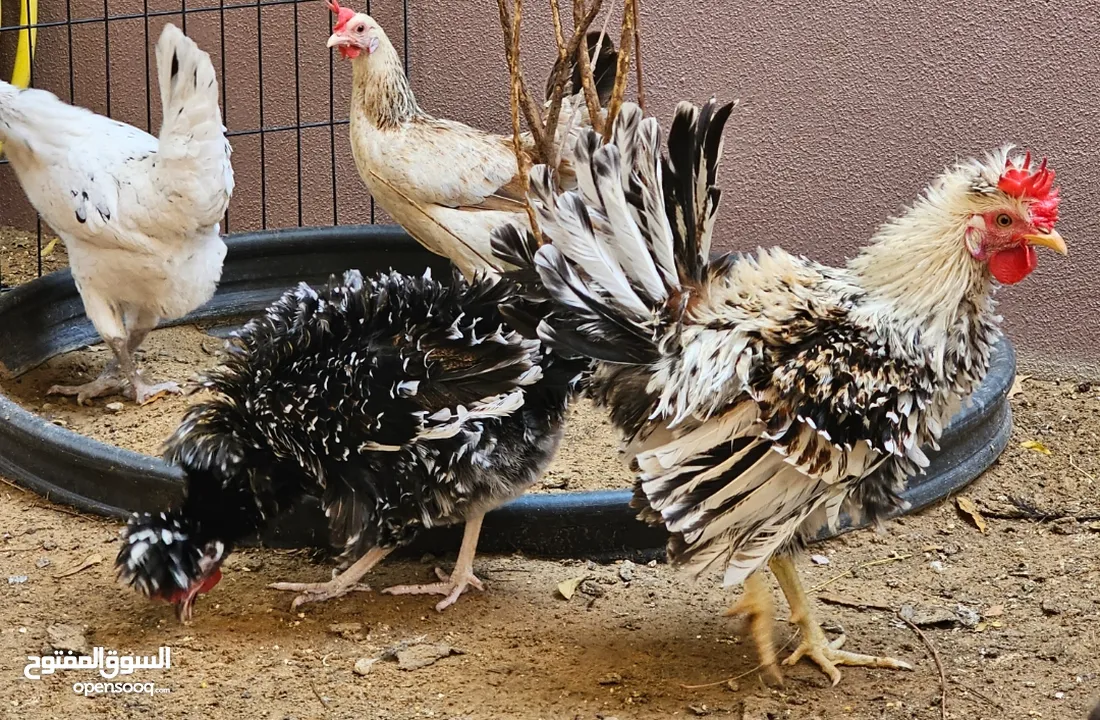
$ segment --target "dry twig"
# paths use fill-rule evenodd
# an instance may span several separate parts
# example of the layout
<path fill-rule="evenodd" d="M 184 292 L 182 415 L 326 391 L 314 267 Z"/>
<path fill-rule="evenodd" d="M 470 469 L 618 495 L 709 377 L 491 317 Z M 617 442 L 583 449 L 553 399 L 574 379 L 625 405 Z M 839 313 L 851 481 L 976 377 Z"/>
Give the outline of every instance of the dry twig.
<path fill-rule="evenodd" d="M 895 608 L 889 606 L 858 600 L 850 599 L 838 596 L 822 594 L 818 596 L 818 600 L 823 603 L 863 610 L 868 609 L 895 612 Z"/>
<path fill-rule="evenodd" d="M 741 674 L 716 681 L 708 683 L 693 685 L 680 684 L 680 688 L 691 690 L 713 687 L 740 680 L 766 668 L 765 664 L 762 663 L 749 670 Z M 789 647 L 798 635 L 794 634 L 778 649 L 777 655 L 781 653 Z"/>
<path fill-rule="evenodd" d="M 622 29 L 615 81 L 608 105 L 607 114 L 603 130 L 603 139 L 606 143 L 610 138 L 614 123 L 624 99 L 631 55 L 631 47 L 636 21 L 635 12 L 636 6 L 632 0 L 624 0 Z"/>
<path fill-rule="evenodd" d="M 982 513 L 987 517 L 998 519 L 1019 520 L 1031 520 L 1037 522 L 1043 522 L 1071 518 L 1079 522 L 1089 522 L 1100 520 L 1100 512 L 1075 512 L 1067 508 L 1041 509 L 1032 502 L 1019 497 L 1011 496 L 1008 501 L 1013 505 L 1015 509 L 1002 509 L 990 508 L 983 503 Z"/>
<path fill-rule="evenodd" d="M 834 576 L 828 580 L 813 588 L 809 591 L 811 594 L 819 591 L 839 580 L 850 575 L 853 575 L 860 570 L 876 566 L 905 560 L 912 557 L 911 553 L 910 555 L 895 555 L 891 557 L 863 563 Z"/>
<path fill-rule="evenodd" d="M 907 625 L 922 641 L 930 652 L 938 671 L 941 692 L 940 715 L 942 720 L 947 720 L 947 684 L 944 669 L 937 650 L 931 641 L 923 631 L 914 623 L 903 615 L 899 610 L 895 613 L 897 618 Z"/>
<path fill-rule="evenodd" d="M 557 130 L 565 86 L 571 71 L 570 58 L 575 57 L 580 47 L 584 44 L 588 29 L 598 14 L 602 5 L 602 0 L 594 0 L 592 6 L 575 21 L 574 31 L 567 47 L 559 44 L 559 57 L 552 71 L 548 85 L 551 89 L 544 133 L 544 146 L 540 148 L 544 162 L 555 156 Z M 582 77 L 591 74 L 591 65 L 586 73 L 582 68 Z M 564 36 L 560 39 L 564 42 Z"/>
<path fill-rule="evenodd" d="M 505 41 L 506 58 L 512 83 L 512 92 L 518 99 L 516 103 L 525 115 L 536 147 L 544 146 L 543 124 L 538 106 L 530 96 L 519 62 L 519 44 L 521 17 L 521 0 L 515 0 L 511 15 L 507 7 L 507 0 L 498 0 L 498 8 Z"/>
<path fill-rule="evenodd" d="M 635 56 L 636 78 L 636 89 L 637 103 L 644 115 L 645 107 L 645 98 L 643 86 L 643 76 L 640 19 L 641 18 L 640 5 L 641 0 L 631 0 L 633 8 L 634 22 L 634 36 Z"/>

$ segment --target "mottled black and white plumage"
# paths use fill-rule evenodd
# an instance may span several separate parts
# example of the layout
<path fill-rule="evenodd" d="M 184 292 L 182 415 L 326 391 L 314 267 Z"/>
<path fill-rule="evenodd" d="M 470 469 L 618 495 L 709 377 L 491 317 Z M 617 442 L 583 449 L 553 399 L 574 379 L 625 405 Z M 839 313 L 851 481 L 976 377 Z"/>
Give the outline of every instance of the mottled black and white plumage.
<path fill-rule="evenodd" d="M 460 523 L 516 497 L 535 481 L 556 451 L 577 368 L 546 354 L 538 340 L 525 338 L 507 326 L 497 307 L 515 299 L 513 283 L 479 278 L 469 284 L 457 275 L 449 286 L 429 278 L 391 273 L 365 279 L 355 270 L 320 292 L 303 284 L 285 295 L 238 334 L 227 361 L 206 383 L 218 398 L 193 407 L 168 442 L 166 457 L 186 471 L 187 489 L 185 504 L 171 512 L 134 517 L 117 561 L 121 578 L 149 596 L 171 598 L 198 586 L 240 540 L 258 531 L 307 493 L 321 497 L 333 540 L 346 565 L 374 549 L 389 550 L 409 543 L 421 528 Z"/>
<path fill-rule="evenodd" d="M 626 104 L 607 145 L 592 132 L 578 141 L 574 159 L 579 191 L 558 194 L 545 166 L 532 169 L 530 197 L 547 244 L 531 253 L 531 241 L 517 227 L 502 228 L 494 237 L 494 250 L 513 263 L 527 255 L 555 308 L 537 331 L 555 350 L 582 353 L 600 361 L 589 388 L 624 433 L 637 475 L 635 503 L 643 520 L 667 526 L 669 559 L 697 574 L 715 567 L 724 571 L 726 584 L 738 584 L 838 520 L 842 511 L 879 520 L 904 506 L 898 494 L 906 478 L 929 465 L 923 447 L 934 446 L 952 415 L 985 375 L 999 332 L 987 259 L 1007 248 L 985 223 L 1008 227 L 997 213 L 1012 213 L 1019 222 L 1020 244 L 1061 244 L 1052 226 L 1045 236 L 1030 223 L 1031 201 L 997 189 L 1003 173 L 1027 171 L 1005 151 L 948 169 L 904 215 L 884 225 L 871 245 L 844 268 L 828 267 L 778 249 L 710 258 L 711 239 L 720 193 L 715 181 L 729 107 L 711 102 L 700 108 L 682 102 L 670 128 L 667 154 L 661 158 L 658 125 Z"/>

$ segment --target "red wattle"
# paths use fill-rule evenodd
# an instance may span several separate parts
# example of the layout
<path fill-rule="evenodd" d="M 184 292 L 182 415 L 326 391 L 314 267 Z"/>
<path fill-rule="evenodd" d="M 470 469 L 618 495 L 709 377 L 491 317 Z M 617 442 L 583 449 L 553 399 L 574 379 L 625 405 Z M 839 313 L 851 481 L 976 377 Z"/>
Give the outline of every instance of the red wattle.
<path fill-rule="evenodd" d="M 340 46 L 339 49 L 342 56 L 346 59 L 354 59 L 358 57 L 361 51 L 360 48 L 353 46 Z"/>
<path fill-rule="evenodd" d="M 989 260 L 989 268 L 994 277 L 1002 284 L 1013 284 L 1019 282 L 1034 270 L 1037 265 L 1037 252 L 1031 245 L 1022 245 L 1017 247 L 995 253 Z"/>

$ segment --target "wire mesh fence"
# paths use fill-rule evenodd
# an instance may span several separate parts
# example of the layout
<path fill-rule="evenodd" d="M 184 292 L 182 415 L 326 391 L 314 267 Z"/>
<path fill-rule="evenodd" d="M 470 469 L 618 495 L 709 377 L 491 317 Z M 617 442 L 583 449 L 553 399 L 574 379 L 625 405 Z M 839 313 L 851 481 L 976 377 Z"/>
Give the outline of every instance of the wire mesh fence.
<path fill-rule="evenodd" d="M 15 62 L 20 37 L 35 37 L 29 84 L 55 93 L 59 98 L 157 134 L 161 111 L 153 47 L 165 22 L 175 23 L 212 57 L 221 87 L 223 117 L 233 148 L 236 189 L 221 231 L 227 233 L 280 228 L 376 222 L 375 208 L 356 174 L 346 130 L 351 81 L 349 63 L 336 62 L 326 44 L 333 18 L 323 3 L 312 0 L 262 0 L 241 3 L 222 0 L 40 0 L 0 0 L 0 78 L 7 80 Z M 7 288 L 65 265 L 64 245 L 50 242 L 51 233 L 28 203 L 8 162 L 0 157 L 0 287 Z M 367 1 L 364 8 L 388 28 L 409 69 L 409 0 Z"/>

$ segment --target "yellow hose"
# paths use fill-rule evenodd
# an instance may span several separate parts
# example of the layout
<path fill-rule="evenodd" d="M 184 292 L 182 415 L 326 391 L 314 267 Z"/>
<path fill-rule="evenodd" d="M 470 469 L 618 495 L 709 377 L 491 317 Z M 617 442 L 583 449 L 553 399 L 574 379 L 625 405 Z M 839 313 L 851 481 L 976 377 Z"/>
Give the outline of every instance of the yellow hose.
<path fill-rule="evenodd" d="M 22 0 L 19 23 L 23 28 L 20 32 L 17 45 L 14 68 L 11 83 L 17 87 L 22 88 L 28 87 L 31 77 L 31 69 L 37 36 L 37 30 L 38 0 Z M 2 17 L 2 0 L 0 0 L 0 17 Z M 2 144 L 0 144 L 0 152 L 2 152 Z"/>

